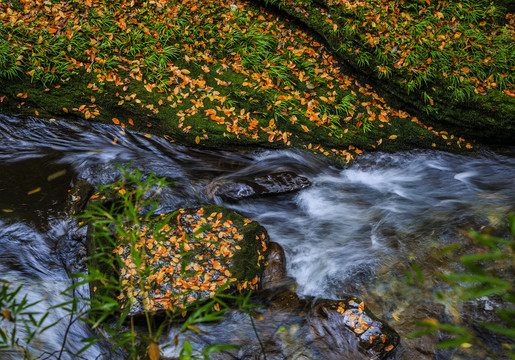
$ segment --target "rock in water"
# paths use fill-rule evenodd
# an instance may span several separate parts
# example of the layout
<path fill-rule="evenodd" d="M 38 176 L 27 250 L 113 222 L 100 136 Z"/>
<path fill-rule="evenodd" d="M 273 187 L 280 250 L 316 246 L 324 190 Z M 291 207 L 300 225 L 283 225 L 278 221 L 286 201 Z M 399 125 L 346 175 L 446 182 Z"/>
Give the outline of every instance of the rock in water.
<path fill-rule="evenodd" d="M 181 209 L 172 214 L 165 215 L 147 222 L 142 222 L 138 229 L 127 229 L 127 234 L 116 234 L 114 245 L 109 245 L 102 251 L 118 255 L 120 264 L 115 275 L 121 279 L 122 287 L 121 291 L 117 296 L 124 306 L 130 306 L 130 315 L 139 315 L 146 311 L 154 312 L 162 310 L 171 310 L 182 309 L 211 297 L 224 286 L 233 290 L 255 290 L 260 287 L 262 270 L 269 240 L 268 236 L 264 228 L 256 222 L 245 218 L 236 212 L 220 206 L 208 206 L 195 209 Z M 99 244 L 97 240 L 94 252 L 107 243 Z M 96 262 L 95 267 L 102 269 L 101 265 Z M 95 247 L 94 240 L 89 248 Z M 134 239 L 128 243 L 127 238 Z"/>
<path fill-rule="evenodd" d="M 217 182 L 211 186 L 215 189 L 213 193 L 227 200 L 239 200 L 244 198 L 268 195 L 272 195 L 301 190 L 311 185 L 310 181 L 305 177 L 289 171 L 264 175 L 246 179 L 241 179 L 222 182 Z"/>
<path fill-rule="evenodd" d="M 354 298 L 344 300 L 316 300 L 308 315 L 309 329 L 309 336 L 319 351 L 329 358 L 337 358 L 339 351 L 350 346 L 359 348 L 361 352 L 366 354 L 373 358 L 381 358 L 394 349 L 399 342 L 399 336 L 390 328 L 372 315 L 370 311 L 366 309 L 364 303 Z"/>

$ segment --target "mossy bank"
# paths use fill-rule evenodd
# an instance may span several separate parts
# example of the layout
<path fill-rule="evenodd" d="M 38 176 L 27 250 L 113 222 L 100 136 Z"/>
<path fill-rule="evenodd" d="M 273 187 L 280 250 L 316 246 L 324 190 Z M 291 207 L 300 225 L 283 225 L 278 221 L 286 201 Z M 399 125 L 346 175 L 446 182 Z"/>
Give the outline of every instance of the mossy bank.
<path fill-rule="evenodd" d="M 0 2 L 1 14 L 0 111 L 5 113 L 30 115 L 51 119 L 73 117 L 119 125 L 121 137 L 126 129 L 162 136 L 189 145 L 214 148 L 269 147 L 297 147 L 335 157 L 348 162 L 364 152 L 373 150 L 392 151 L 422 147 L 464 152 L 474 147 L 473 138 L 463 137 L 460 128 L 426 124 L 397 103 L 385 97 L 387 93 L 344 71 L 338 59 L 325 46 L 288 19 L 248 3 L 196 1 L 185 3 L 104 1 L 44 2 L 26 0 L 14 3 Z"/>

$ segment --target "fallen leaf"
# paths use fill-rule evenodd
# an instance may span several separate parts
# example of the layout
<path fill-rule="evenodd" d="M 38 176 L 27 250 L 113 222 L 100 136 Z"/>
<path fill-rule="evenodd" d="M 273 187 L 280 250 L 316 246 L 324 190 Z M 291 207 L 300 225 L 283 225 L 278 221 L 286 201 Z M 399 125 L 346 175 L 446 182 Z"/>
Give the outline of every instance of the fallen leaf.
<path fill-rule="evenodd" d="M 28 192 L 27 195 L 31 195 L 36 193 L 40 191 L 41 191 L 41 187 L 37 187 L 39 188 L 36 188 Z"/>
<path fill-rule="evenodd" d="M 152 360 L 159 360 L 160 358 L 161 352 L 158 344 L 152 341 L 149 345 L 148 349 L 149 359 Z"/>

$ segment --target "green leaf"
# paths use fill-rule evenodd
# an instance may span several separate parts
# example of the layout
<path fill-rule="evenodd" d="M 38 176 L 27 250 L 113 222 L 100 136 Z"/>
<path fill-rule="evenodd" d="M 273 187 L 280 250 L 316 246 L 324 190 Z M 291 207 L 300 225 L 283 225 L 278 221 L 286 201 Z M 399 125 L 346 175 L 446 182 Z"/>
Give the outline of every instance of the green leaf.
<path fill-rule="evenodd" d="M 209 354 L 216 352 L 228 350 L 238 349 L 241 348 L 237 345 L 229 344 L 222 345 L 224 344 L 215 344 L 207 347 L 202 350 L 202 354 L 206 355 Z"/>
<path fill-rule="evenodd" d="M 495 324 L 480 322 L 479 324 L 484 327 L 498 334 L 504 335 L 515 339 L 515 329 L 513 328 L 507 328 L 503 326 Z"/>
<path fill-rule="evenodd" d="M 510 257 L 500 252 L 494 252 L 496 253 L 476 254 L 462 256 L 460 259 L 461 262 L 473 262 L 489 260 L 496 259 L 504 258 L 508 258 Z"/>
<path fill-rule="evenodd" d="M 193 353 L 193 348 L 189 341 L 186 340 L 183 345 L 183 350 L 186 354 L 191 356 Z"/>
<path fill-rule="evenodd" d="M 449 348 L 460 346 L 461 344 L 469 342 L 472 338 L 470 336 L 466 336 L 464 337 L 459 337 L 454 339 L 448 340 L 446 340 L 436 345 L 436 348 L 440 349 L 444 349 Z"/>

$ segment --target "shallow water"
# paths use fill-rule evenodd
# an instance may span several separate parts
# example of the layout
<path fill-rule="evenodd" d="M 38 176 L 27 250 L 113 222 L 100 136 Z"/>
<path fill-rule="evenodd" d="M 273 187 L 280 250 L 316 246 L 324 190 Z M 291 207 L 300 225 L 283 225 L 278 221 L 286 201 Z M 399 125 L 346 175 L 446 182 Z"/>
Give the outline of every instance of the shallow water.
<path fill-rule="evenodd" d="M 425 293 L 401 287 L 398 277 L 415 262 L 434 272 L 444 270 L 447 265 L 436 262 L 432 256 L 438 249 L 464 239 L 459 233 L 460 229 L 495 226 L 506 233 L 507 214 L 515 209 L 515 152 L 509 150 L 503 155 L 485 151 L 467 156 L 431 151 L 416 151 L 393 154 L 374 153 L 361 157 L 351 168 L 337 169 L 324 160 L 307 153 L 287 150 L 246 153 L 189 149 L 157 137 L 148 138 L 129 132 L 121 135 L 119 127 L 79 122 L 52 122 L 35 119 L 18 119 L 0 115 L 0 279 L 19 284 L 33 301 L 43 299 L 36 307 L 42 312 L 65 299 L 60 293 L 71 284 L 70 274 L 80 268 L 76 259 L 84 256 L 84 234 L 66 208 L 68 190 L 80 179 L 96 184 L 111 183 L 119 175 L 113 166 L 131 163 L 145 174 L 152 172 L 176 183 L 163 194 L 160 211 L 217 203 L 234 209 L 264 225 L 273 241 L 280 243 L 286 251 L 288 273 L 297 281 L 299 295 L 337 299 L 350 294 L 375 300 L 372 309 L 395 327 L 392 315 L 424 299 Z M 297 193 L 226 203 L 210 194 L 210 184 L 217 179 L 241 178 L 288 170 L 307 176 L 314 185 Z M 236 337 L 252 337 L 250 326 L 234 315 L 216 330 L 217 336 L 198 341 L 222 341 Z M 34 350 L 51 352 L 60 350 L 67 324 L 61 324 L 46 332 Z M 66 340 L 64 358 L 81 347 L 80 340 L 92 333 L 78 321 L 71 328 Z M 257 324 L 261 333 L 274 332 L 282 320 Z M 99 345 L 88 350 L 84 358 L 95 358 L 110 350 Z M 62 311 L 53 310 L 48 321 L 65 316 Z M 19 357 L 0 350 L 0 358 Z M 387 299 L 394 292 L 396 299 Z"/>

